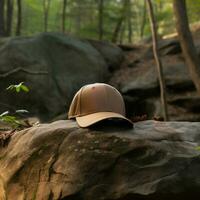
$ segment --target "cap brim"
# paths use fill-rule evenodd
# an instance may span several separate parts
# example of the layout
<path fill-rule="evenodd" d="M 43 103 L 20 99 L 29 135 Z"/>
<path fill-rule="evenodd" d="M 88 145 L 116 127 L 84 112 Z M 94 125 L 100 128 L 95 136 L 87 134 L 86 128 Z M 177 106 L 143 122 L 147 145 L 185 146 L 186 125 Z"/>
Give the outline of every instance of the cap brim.
<path fill-rule="evenodd" d="M 76 120 L 79 126 L 82 127 L 87 127 L 96 123 L 103 120 L 113 118 L 117 118 L 122 119 L 127 121 L 129 125 L 133 126 L 133 123 L 128 119 L 122 115 L 117 113 L 109 112 L 97 112 L 99 113 L 95 113 L 79 117 L 76 117 Z"/>

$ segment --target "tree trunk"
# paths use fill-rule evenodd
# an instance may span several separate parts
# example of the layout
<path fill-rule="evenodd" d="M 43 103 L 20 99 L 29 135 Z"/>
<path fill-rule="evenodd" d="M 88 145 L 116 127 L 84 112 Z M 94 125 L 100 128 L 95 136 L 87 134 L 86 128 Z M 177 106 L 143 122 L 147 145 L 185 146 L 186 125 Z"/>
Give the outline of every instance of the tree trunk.
<path fill-rule="evenodd" d="M 146 0 L 144 0 L 143 12 L 142 19 L 141 28 L 140 33 L 140 37 L 143 38 L 145 25 L 146 25 Z"/>
<path fill-rule="evenodd" d="M 176 22 L 176 27 L 178 34 L 183 53 L 186 63 L 188 67 L 191 78 L 198 92 L 199 95 L 200 93 L 200 60 L 197 54 L 196 49 L 194 45 L 193 39 L 191 34 L 189 26 L 187 13 L 185 0 L 173 0 L 173 5 Z"/>
<path fill-rule="evenodd" d="M 153 11 L 153 8 L 151 0 L 147 0 L 147 2 L 149 13 L 149 17 L 151 25 L 152 35 L 153 47 L 154 57 L 156 62 L 158 74 L 159 81 L 160 87 L 161 99 L 162 109 L 163 107 L 164 120 L 167 121 L 168 119 L 167 106 L 166 95 L 166 91 L 164 78 L 162 66 L 162 63 L 159 57 L 158 46 L 157 41 L 158 39 L 157 34 L 157 30 L 156 23 Z"/>
<path fill-rule="evenodd" d="M 99 17 L 98 25 L 99 33 L 99 40 L 102 40 L 103 38 L 103 14 L 104 4 L 104 0 L 98 0 L 98 11 L 99 15 L 98 13 Z"/>
<path fill-rule="evenodd" d="M 160 0 L 159 3 L 159 11 L 162 12 L 163 6 L 163 1 Z"/>
<path fill-rule="evenodd" d="M 43 4 L 44 14 L 44 31 L 47 32 L 48 30 L 48 20 L 49 12 L 50 4 L 51 0 L 43 0 Z"/>
<path fill-rule="evenodd" d="M 79 36 L 81 36 L 80 32 L 81 34 L 82 19 L 81 17 L 82 13 L 81 8 L 82 10 L 82 0 L 76 0 L 77 6 L 77 10 L 75 11 L 77 11 L 75 15 L 76 15 L 75 26 L 76 35 Z"/>
<path fill-rule="evenodd" d="M 5 24 L 4 11 L 5 1 L 4 0 L 0 0 L 0 36 L 5 36 Z"/>
<path fill-rule="evenodd" d="M 65 28 L 66 16 L 67 0 L 63 0 L 63 6 L 62 19 L 62 32 L 65 32 Z"/>
<path fill-rule="evenodd" d="M 132 23 L 131 18 L 128 18 L 128 42 L 131 43 L 132 43 L 132 37 L 133 33 L 132 28 Z"/>
<path fill-rule="evenodd" d="M 119 43 L 122 44 L 124 43 L 124 38 L 125 26 L 125 22 L 122 22 L 121 31 L 120 29 Z"/>
<path fill-rule="evenodd" d="M 10 36 L 11 35 L 12 25 L 13 11 L 13 0 L 7 0 L 7 13 L 6 17 L 7 15 L 6 20 L 6 36 Z"/>
<path fill-rule="evenodd" d="M 112 41 L 114 43 L 116 43 L 118 38 L 119 33 L 124 19 L 123 17 L 120 17 L 118 21 L 113 34 Z"/>
<path fill-rule="evenodd" d="M 21 33 L 21 26 L 22 12 L 21 4 L 21 0 L 17 0 L 17 23 L 16 30 L 16 34 L 18 37 Z"/>
<path fill-rule="evenodd" d="M 127 7 L 129 0 L 124 0 L 124 2 L 122 12 L 120 17 L 116 25 L 112 38 L 112 42 L 116 43 L 117 42 L 120 31 L 122 24 L 126 17 Z"/>
<path fill-rule="evenodd" d="M 133 35 L 132 26 L 132 13 L 131 6 L 131 2 L 132 1 L 128 0 L 128 17 L 127 15 L 128 19 L 127 18 L 128 22 L 128 42 L 131 43 L 132 43 L 132 33 Z"/>

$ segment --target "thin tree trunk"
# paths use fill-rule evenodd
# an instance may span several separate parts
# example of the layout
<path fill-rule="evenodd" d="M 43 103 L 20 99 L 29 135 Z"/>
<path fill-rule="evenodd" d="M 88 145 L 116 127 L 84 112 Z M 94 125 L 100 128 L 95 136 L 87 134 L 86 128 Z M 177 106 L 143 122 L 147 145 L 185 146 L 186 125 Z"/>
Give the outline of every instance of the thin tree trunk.
<path fill-rule="evenodd" d="M 120 44 L 123 44 L 124 40 L 125 24 L 125 22 L 122 22 L 122 24 L 120 32 L 120 36 L 119 40 Z"/>
<path fill-rule="evenodd" d="M 132 37 L 133 33 L 132 28 L 132 23 L 131 18 L 128 18 L 128 39 L 129 43 L 132 43 Z"/>
<path fill-rule="evenodd" d="M 10 36 L 11 35 L 12 25 L 13 11 L 13 0 L 7 0 L 7 10 L 6 25 L 6 36 Z"/>
<path fill-rule="evenodd" d="M 163 108 L 164 116 L 164 120 L 167 121 L 168 119 L 167 106 L 166 95 L 166 91 L 164 78 L 162 66 L 162 63 L 159 57 L 158 51 L 157 36 L 157 30 L 156 23 L 153 11 L 153 8 L 151 0 L 147 0 L 147 2 L 149 13 L 149 17 L 151 25 L 152 35 L 153 47 L 154 57 L 156 62 L 158 74 L 159 81 L 160 87 L 161 99 L 161 103 Z"/>
<path fill-rule="evenodd" d="M 99 40 L 102 40 L 103 38 L 103 14 L 104 4 L 104 0 L 99 0 L 98 3 L 98 7 L 99 19 L 98 23 L 99 35 Z"/>
<path fill-rule="evenodd" d="M 51 0 L 43 0 L 43 4 L 44 14 L 44 31 L 47 32 L 48 30 L 48 22 L 49 12 L 50 4 Z"/>
<path fill-rule="evenodd" d="M 81 17 L 82 13 L 81 8 L 82 10 L 82 0 L 76 0 L 77 4 L 77 8 L 76 19 L 75 24 L 76 34 L 77 36 L 81 36 L 80 32 L 82 23 Z"/>
<path fill-rule="evenodd" d="M 126 17 L 127 8 L 128 2 L 130 0 L 124 0 L 124 2 L 122 12 L 120 17 L 116 25 L 112 38 L 112 42 L 116 43 L 117 42 L 120 31 L 122 24 Z"/>
<path fill-rule="evenodd" d="M 158 2 L 157 1 L 153 1 L 152 4 L 152 8 L 154 11 L 154 16 L 156 17 L 158 13 L 158 9 L 159 11 L 158 7 L 159 9 Z"/>
<path fill-rule="evenodd" d="M 162 12 L 163 6 L 163 1 L 159 1 L 159 11 Z"/>
<path fill-rule="evenodd" d="M 17 19 L 16 34 L 17 36 L 21 35 L 21 23 L 22 19 L 21 21 L 22 17 L 22 11 L 21 4 L 21 0 L 17 0 Z"/>
<path fill-rule="evenodd" d="M 191 78 L 197 90 L 198 94 L 200 94 L 200 60 L 197 54 L 194 44 L 191 32 L 190 31 L 187 13 L 185 0 L 173 0 L 173 5 L 176 22 L 176 27 L 178 34 L 183 53 L 186 63 L 188 67 Z"/>
<path fill-rule="evenodd" d="M 65 28 L 66 16 L 67 0 L 63 0 L 63 6 L 62 19 L 62 32 L 65 32 Z"/>
<path fill-rule="evenodd" d="M 125 18 L 121 17 L 119 19 L 119 21 L 118 21 L 113 34 L 112 41 L 114 43 L 116 43 L 118 38 L 119 33 L 124 19 Z"/>
<path fill-rule="evenodd" d="M 143 38 L 145 26 L 146 24 L 146 0 L 144 0 L 143 12 L 142 19 L 141 28 L 140 33 L 140 37 Z"/>
<path fill-rule="evenodd" d="M 129 43 L 132 43 L 132 33 L 133 35 L 132 26 L 132 14 L 131 5 L 131 1 L 129 0 L 128 3 L 128 17 L 127 15 L 128 19 L 127 17 L 128 23 L 128 39 Z"/>
<path fill-rule="evenodd" d="M 4 13 L 5 1 L 4 0 L 0 0 L 0 36 L 5 36 L 5 22 Z"/>

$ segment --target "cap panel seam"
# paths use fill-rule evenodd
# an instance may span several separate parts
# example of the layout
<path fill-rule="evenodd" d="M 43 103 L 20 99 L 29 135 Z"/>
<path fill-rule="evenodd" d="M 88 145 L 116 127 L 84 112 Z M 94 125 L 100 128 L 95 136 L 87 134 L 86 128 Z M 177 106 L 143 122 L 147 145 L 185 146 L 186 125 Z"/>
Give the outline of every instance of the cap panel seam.
<path fill-rule="evenodd" d="M 79 99 L 80 103 L 79 101 L 80 105 L 79 103 L 80 106 L 79 115 L 83 114 L 82 113 L 82 103 L 81 102 L 83 101 L 81 101 L 83 90 L 85 87 L 86 86 L 83 86 L 80 92 L 80 101 Z"/>
<path fill-rule="evenodd" d="M 103 87 L 106 98 L 106 103 L 107 109 L 105 109 L 110 111 L 104 111 L 107 112 L 112 112 L 110 108 L 110 105 L 108 103 L 109 97 L 107 92 L 105 88 L 106 87 Z"/>

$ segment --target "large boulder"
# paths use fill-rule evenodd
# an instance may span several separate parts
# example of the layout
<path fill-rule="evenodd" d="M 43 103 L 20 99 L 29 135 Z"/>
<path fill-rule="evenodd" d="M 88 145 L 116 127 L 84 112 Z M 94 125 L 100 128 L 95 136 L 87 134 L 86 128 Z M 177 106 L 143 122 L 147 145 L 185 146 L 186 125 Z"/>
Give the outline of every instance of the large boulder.
<path fill-rule="evenodd" d="M 110 71 L 112 72 L 117 70 L 120 66 L 119 64 L 123 61 L 124 57 L 124 53 L 123 55 L 121 48 L 116 48 L 116 45 L 112 43 L 105 41 L 99 41 L 90 39 L 89 42 L 94 48 L 98 50 L 105 60 L 108 66 L 109 70 Z"/>
<path fill-rule="evenodd" d="M 120 90 L 123 95 L 124 95 L 127 107 L 127 115 L 133 119 L 143 115 L 147 115 L 149 119 L 155 118 L 163 116 L 163 108 L 160 102 L 160 88 L 156 63 L 153 57 L 152 45 L 146 45 L 141 45 L 137 47 L 137 51 L 133 50 L 126 53 L 126 59 L 123 63 L 121 69 L 115 72 L 114 75 L 110 81 L 110 83 Z M 199 99 L 194 85 L 189 73 L 188 67 L 185 62 L 184 57 L 181 52 L 180 45 L 176 38 L 159 40 L 159 51 L 161 62 L 162 60 L 163 74 L 166 85 L 166 99 L 167 97 L 169 119 L 179 121 L 200 121 L 200 104 L 197 103 Z M 197 41 L 195 44 L 197 48 L 200 46 Z"/>
<path fill-rule="evenodd" d="M 139 75 L 141 76 L 134 75 L 136 76 L 131 79 L 133 80 L 128 81 L 121 87 L 121 91 L 125 94 L 129 94 L 132 93 L 136 95 L 147 96 L 158 94 L 159 88 L 159 83 L 156 66 L 154 65 L 150 65 L 145 69 L 147 70 L 143 70 L 141 66 L 139 70 L 143 73 Z M 181 62 L 171 65 L 167 63 L 164 63 L 163 68 L 163 72 L 166 84 L 166 86 L 171 92 L 175 91 L 176 92 L 180 92 L 184 90 L 195 90 L 194 85 L 189 75 L 189 73 L 186 65 L 185 65 Z"/>
<path fill-rule="evenodd" d="M 70 102 L 75 92 L 82 86 L 89 83 L 100 82 L 106 82 L 110 75 L 110 69 L 113 70 L 119 66 L 123 56 L 122 51 L 116 46 L 104 43 L 92 42 L 92 44 L 87 40 L 75 38 L 59 33 L 43 33 L 32 37 L 21 37 L 1 39 L 0 44 L 0 112 L 2 112 L 6 110 L 25 109 L 29 110 L 31 114 L 40 117 L 40 119 L 44 121 L 49 120 L 62 113 L 66 113 Z M 17 95 L 4 90 L 11 84 L 16 84 L 23 81 L 30 89 L 29 94 L 19 94 Z"/>
<path fill-rule="evenodd" d="M 170 120 L 187 121 L 200 121 L 200 115 L 198 111 L 200 110 L 200 104 L 193 103 L 198 101 L 195 92 L 195 88 L 193 83 L 189 75 L 187 67 L 180 61 L 174 64 L 170 64 L 166 62 L 163 62 L 163 69 L 166 86 L 167 100 Z M 120 91 L 124 94 L 127 106 L 128 115 L 130 116 L 147 114 L 149 118 L 153 118 L 155 116 L 162 116 L 162 107 L 160 101 L 160 91 L 159 82 L 157 74 L 156 66 L 152 65 L 147 66 L 138 66 L 138 72 L 139 70 L 141 75 L 133 74 L 131 80 L 127 81 L 122 85 Z"/>
<path fill-rule="evenodd" d="M 146 121 L 135 123 L 134 129 L 127 129 L 118 127 L 106 126 L 97 126 L 90 129 L 80 129 L 75 122 L 62 120 L 49 124 L 43 124 L 15 133 L 12 137 L 8 146 L 0 149 L 0 200 L 19 200 L 23 199 L 30 200 L 34 199 L 41 200 L 55 199 L 70 200 L 133 200 L 163 200 L 174 199 L 178 200 L 191 199 L 198 199 L 200 196 L 200 152 L 197 148 L 200 142 L 200 123 L 196 122 L 168 122 Z"/>

